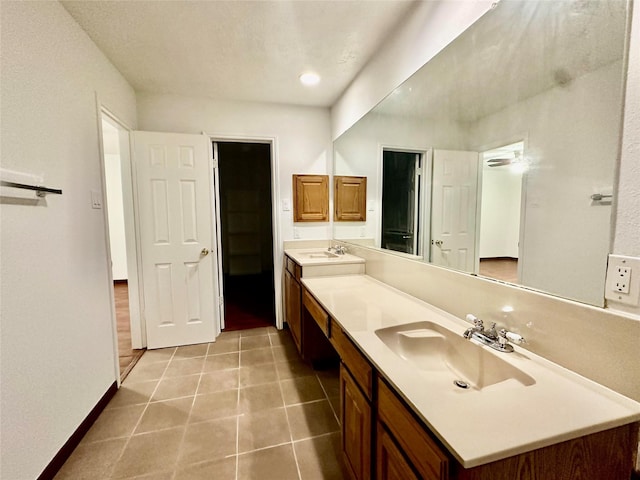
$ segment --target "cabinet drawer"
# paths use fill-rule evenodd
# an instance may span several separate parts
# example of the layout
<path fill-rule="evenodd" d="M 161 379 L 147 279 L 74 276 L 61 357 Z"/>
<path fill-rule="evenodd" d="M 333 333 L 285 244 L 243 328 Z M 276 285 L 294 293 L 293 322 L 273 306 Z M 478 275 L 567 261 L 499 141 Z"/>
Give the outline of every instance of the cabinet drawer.
<path fill-rule="evenodd" d="M 296 263 L 290 258 L 287 256 L 285 256 L 286 264 L 286 270 L 289 271 L 294 278 L 299 281 L 301 277 L 301 266 Z"/>
<path fill-rule="evenodd" d="M 327 338 L 329 337 L 329 317 L 327 313 L 311 294 L 304 288 L 303 299 L 303 304 L 322 331 Z"/>
<path fill-rule="evenodd" d="M 378 417 L 392 434 L 404 452 L 416 468 L 422 477 L 428 480 L 448 480 L 448 458 L 396 395 L 383 381 L 378 381 Z"/>
<path fill-rule="evenodd" d="M 331 324 L 330 341 L 336 350 L 342 361 L 350 371 L 357 383 L 367 396 L 368 400 L 372 400 L 373 384 L 373 370 L 371 365 L 367 359 L 361 354 L 359 350 L 347 336 L 336 322 L 332 320 Z"/>

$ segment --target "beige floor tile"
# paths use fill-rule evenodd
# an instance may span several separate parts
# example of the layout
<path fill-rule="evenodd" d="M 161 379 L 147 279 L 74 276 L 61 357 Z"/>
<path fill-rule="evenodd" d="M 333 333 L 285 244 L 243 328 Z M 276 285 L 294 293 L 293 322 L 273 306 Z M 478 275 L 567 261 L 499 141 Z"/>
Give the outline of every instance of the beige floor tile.
<path fill-rule="evenodd" d="M 242 351 L 240 355 L 240 366 L 243 367 L 258 365 L 268 363 L 274 363 L 274 358 L 271 346 L 266 348 L 261 348 L 252 350 Z"/>
<path fill-rule="evenodd" d="M 281 333 L 277 333 L 269 336 L 270 341 L 272 346 L 282 346 L 287 347 L 296 348 L 295 344 L 291 335 L 289 331 L 282 331 Z"/>
<path fill-rule="evenodd" d="M 188 425 L 178 460 L 179 465 L 186 465 L 209 460 L 220 459 L 236 454 L 237 416 Z"/>
<path fill-rule="evenodd" d="M 113 478 L 123 478 L 160 472 L 165 472 L 174 468 L 177 459 L 179 448 L 184 432 L 184 426 L 167 430 L 132 436 L 122 456 L 116 465 L 113 474 Z"/>
<path fill-rule="evenodd" d="M 207 342 L 202 344 L 198 344 L 182 346 L 178 347 L 176 352 L 173 358 L 190 358 L 197 357 L 206 356 L 208 348 Z"/>
<path fill-rule="evenodd" d="M 339 396 L 340 380 L 339 369 L 329 369 L 329 370 L 316 371 L 317 376 L 323 387 L 328 397 Z"/>
<path fill-rule="evenodd" d="M 151 350 L 146 350 L 139 361 L 144 363 L 143 364 L 158 362 L 162 362 L 163 361 L 168 362 L 171 358 L 175 352 L 176 348 L 172 347 L 172 348 L 157 349 Z"/>
<path fill-rule="evenodd" d="M 303 377 L 298 377 L 291 379 L 286 379 L 281 381 L 282 391 L 284 399 L 286 405 L 308 402 L 310 401 L 324 399 L 325 395 L 323 390 L 316 376 L 307 376 Z"/>
<path fill-rule="evenodd" d="M 256 328 L 244 330 L 240 330 L 240 338 L 245 337 L 263 335 L 268 335 L 270 331 L 274 330 L 269 327 L 259 327 L 261 328 Z"/>
<path fill-rule="evenodd" d="M 198 388 L 198 393 L 201 394 L 234 389 L 238 388 L 239 384 L 239 369 L 232 369 L 228 370 L 220 370 L 202 374 Z"/>
<path fill-rule="evenodd" d="M 133 405 L 144 404 L 148 402 L 155 389 L 158 384 L 158 380 L 154 380 L 150 381 L 137 383 L 123 383 L 120 388 L 108 404 L 107 409 Z"/>
<path fill-rule="evenodd" d="M 299 467 L 302 480 L 342 480 L 348 478 L 347 473 L 343 466 L 341 459 L 342 454 L 341 447 L 341 441 L 339 432 L 294 443 L 294 447 Z"/>
<path fill-rule="evenodd" d="M 284 406 L 282 395 L 278 383 L 272 383 L 245 387 L 240 389 L 240 402 L 239 409 L 240 413 L 256 412 L 262 410 L 276 408 Z"/>
<path fill-rule="evenodd" d="M 308 365 L 300 361 L 289 362 L 288 360 L 283 362 L 276 362 L 276 367 L 280 380 L 298 377 L 303 376 L 307 376 L 314 375 L 314 370 Z"/>
<path fill-rule="evenodd" d="M 240 340 L 240 350 L 250 350 L 260 348 L 270 347 L 271 345 L 268 335 L 255 335 L 257 336 L 241 337 Z"/>
<path fill-rule="evenodd" d="M 149 474 L 143 475 L 137 475 L 134 477 L 130 477 L 125 480 L 172 480 L 174 475 L 174 469 L 169 470 L 160 472 L 154 472 Z"/>
<path fill-rule="evenodd" d="M 332 408 L 335 416 L 337 420 L 338 424 L 340 424 L 340 414 L 341 416 L 340 405 L 341 405 L 339 396 L 335 396 L 333 397 L 329 397 L 329 401 Z"/>
<path fill-rule="evenodd" d="M 235 330 L 231 331 L 224 331 L 218 336 L 216 340 L 220 340 L 239 339 L 240 337 L 240 330 Z"/>
<path fill-rule="evenodd" d="M 224 353 L 236 352 L 240 350 L 239 349 L 240 340 L 238 336 L 234 338 L 222 339 L 218 337 L 217 341 L 209 344 L 207 355 L 214 355 Z"/>
<path fill-rule="evenodd" d="M 290 444 L 280 446 L 241 455 L 238 458 L 238 480 L 294 480 L 299 479 L 292 446 Z"/>
<path fill-rule="evenodd" d="M 201 357 L 182 359 L 174 357 L 167 368 L 164 377 L 172 377 L 199 374 L 202 372 L 205 358 Z"/>
<path fill-rule="evenodd" d="M 337 431 L 339 427 L 333 412 L 327 400 L 323 401 L 308 403 L 286 407 L 290 423 L 293 439 L 296 440 L 303 439 Z"/>
<path fill-rule="evenodd" d="M 131 435 L 142 415 L 146 405 L 135 405 L 117 408 L 107 409 L 103 411 L 84 437 L 81 443 L 86 443 L 122 437 L 126 437 Z"/>
<path fill-rule="evenodd" d="M 244 414 L 239 417 L 239 425 L 238 452 L 242 453 L 254 450 L 290 442 L 291 440 L 286 413 L 284 408 L 279 408 Z"/>
<path fill-rule="evenodd" d="M 200 463 L 179 468 L 176 472 L 174 480 L 236 480 L 236 456 L 209 462 Z"/>
<path fill-rule="evenodd" d="M 115 464 L 123 450 L 127 440 L 125 437 L 120 439 L 110 440 L 87 444 L 81 444 L 76 448 L 55 477 L 56 480 L 76 480 L 93 479 L 97 480 L 110 478 L 111 473 Z"/>
<path fill-rule="evenodd" d="M 140 364 L 139 361 L 128 375 L 123 384 L 126 385 L 133 383 L 138 383 L 153 380 L 157 380 L 161 378 L 167 366 L 167 361 L 161 361 L 161 362 L 146 364 Z"/>
<path fill-rule="evenodd" d="M 162 379 L 153 395 L 152 400 L 157 401 L 166 400 L 195 395 L 198 384 L 200 379 L 200 375 L 190 375 L 188 376 L 174 377 Z"/>
<path fill-rule="evenodd" d="M 149 404 L 135 432 L 137 434 L 186 425 L 193 402 L 194 396 L 178 399 L 152 403 Z"/>
<path fill-rule="evenodd" d="M 233 369 L 239 367 L 239 352 L 233 353 L 228 353 L 212 355 L 206 357 L 204 364 L 203 371 L 208 372 L 227 369 Z"/>
<path fill-rule="evenodd" d="M 277 382 L 278 378 L 275 364 L 271 363 L 264 364 L 245 367 L 240 367 L 240 386 L 242 387 L 267 383 Z"/>
<path fill-rule="evenodd" d="M 224 391 L 201 395 L 197 395 L 191 413 L 189 422 L 194 423 L 218 418 L 234 416 L 238 414 L 238 389 Z"/>
<path fill-rule="evenodd" d="M 273 347 L 273 353 L 276 362 L 289 361 L 303 361 L 294 345 L 281 345 L 283 344 Z"/>

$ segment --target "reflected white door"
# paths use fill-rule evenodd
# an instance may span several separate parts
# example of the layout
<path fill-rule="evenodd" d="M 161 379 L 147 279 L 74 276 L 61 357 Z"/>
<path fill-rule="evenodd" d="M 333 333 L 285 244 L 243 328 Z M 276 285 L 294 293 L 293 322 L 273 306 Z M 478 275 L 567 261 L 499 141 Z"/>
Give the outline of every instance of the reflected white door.
<path fill-rule="evenodd" d="M 433 160 L 431 254 L 431 263 L 468 272 L 474 272 L 476 252 L 476 219 L 479 157 L 478 152 L 434 150 Z"/>
<path fill-rule="evenodd" d="M 209 157 L 209 140 L 206 136 L 147 132 L 134 132 L 135 155 L 137 179 L 145 322 L 148 348 L 157 348 L 214 341 L 215 332 L 214 285 L 215 255 L 212 251 L 212 206 L 211 201 L 212 163 Z"/>

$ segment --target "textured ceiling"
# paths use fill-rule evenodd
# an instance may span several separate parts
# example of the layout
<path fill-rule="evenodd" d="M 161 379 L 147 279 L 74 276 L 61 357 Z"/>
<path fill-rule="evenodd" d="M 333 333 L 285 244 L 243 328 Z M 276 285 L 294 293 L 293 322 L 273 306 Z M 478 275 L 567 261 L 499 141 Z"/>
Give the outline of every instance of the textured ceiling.
<path fill-rule="evenodd" d="M 579 77 L 611 63 L 622 60 L 624 55 L 628 4 L 621 0 L 532 1 L 502 0 L 495 9 L 485 15 L 379 105 L 375 111 L 382 114 L 472 122 L 556 86 L 565 87 Z"/>
<path fill-rule="evenodd" d="M 331 106 L 402 18 L 407 15 L 415 2 L 400 0 L 338 0 L 314 1 L 302 0 L 250 1 L 84 1 L 61 1 L 67 10 L 135 89 L 140 92 L 180 94 L 225 99 L 319 106 Z M 317 71 L 323 79 L 318 86 L 311 88 L 302 86 L 297 78 L 305 70 Z"/>

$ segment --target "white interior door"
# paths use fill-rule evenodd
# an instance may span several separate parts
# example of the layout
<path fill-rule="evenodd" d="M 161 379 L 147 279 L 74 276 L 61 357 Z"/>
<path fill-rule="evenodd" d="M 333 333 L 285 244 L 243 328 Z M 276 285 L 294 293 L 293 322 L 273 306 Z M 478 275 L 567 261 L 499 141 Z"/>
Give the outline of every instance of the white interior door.
<path fill-rule="evenodd" d="M 479 156 L 477 152 L 434 150 L 433 161 L 432 204 L 431 257 L 432 263 L 463 271 L 474 272 L 476 261 L 476 218 Z"/>
<path fill-rule="evenodd" d="M 214 272 L 216 263 L 212 251 L 212 162 L 209 155 L 209 141 L 206 136 L 149 132 L 134 132 L 135 156 L 137 177 L 145 320 L 148 349 L 208 342 L 215 339 L 217 320 L 214 307 Z"/>

